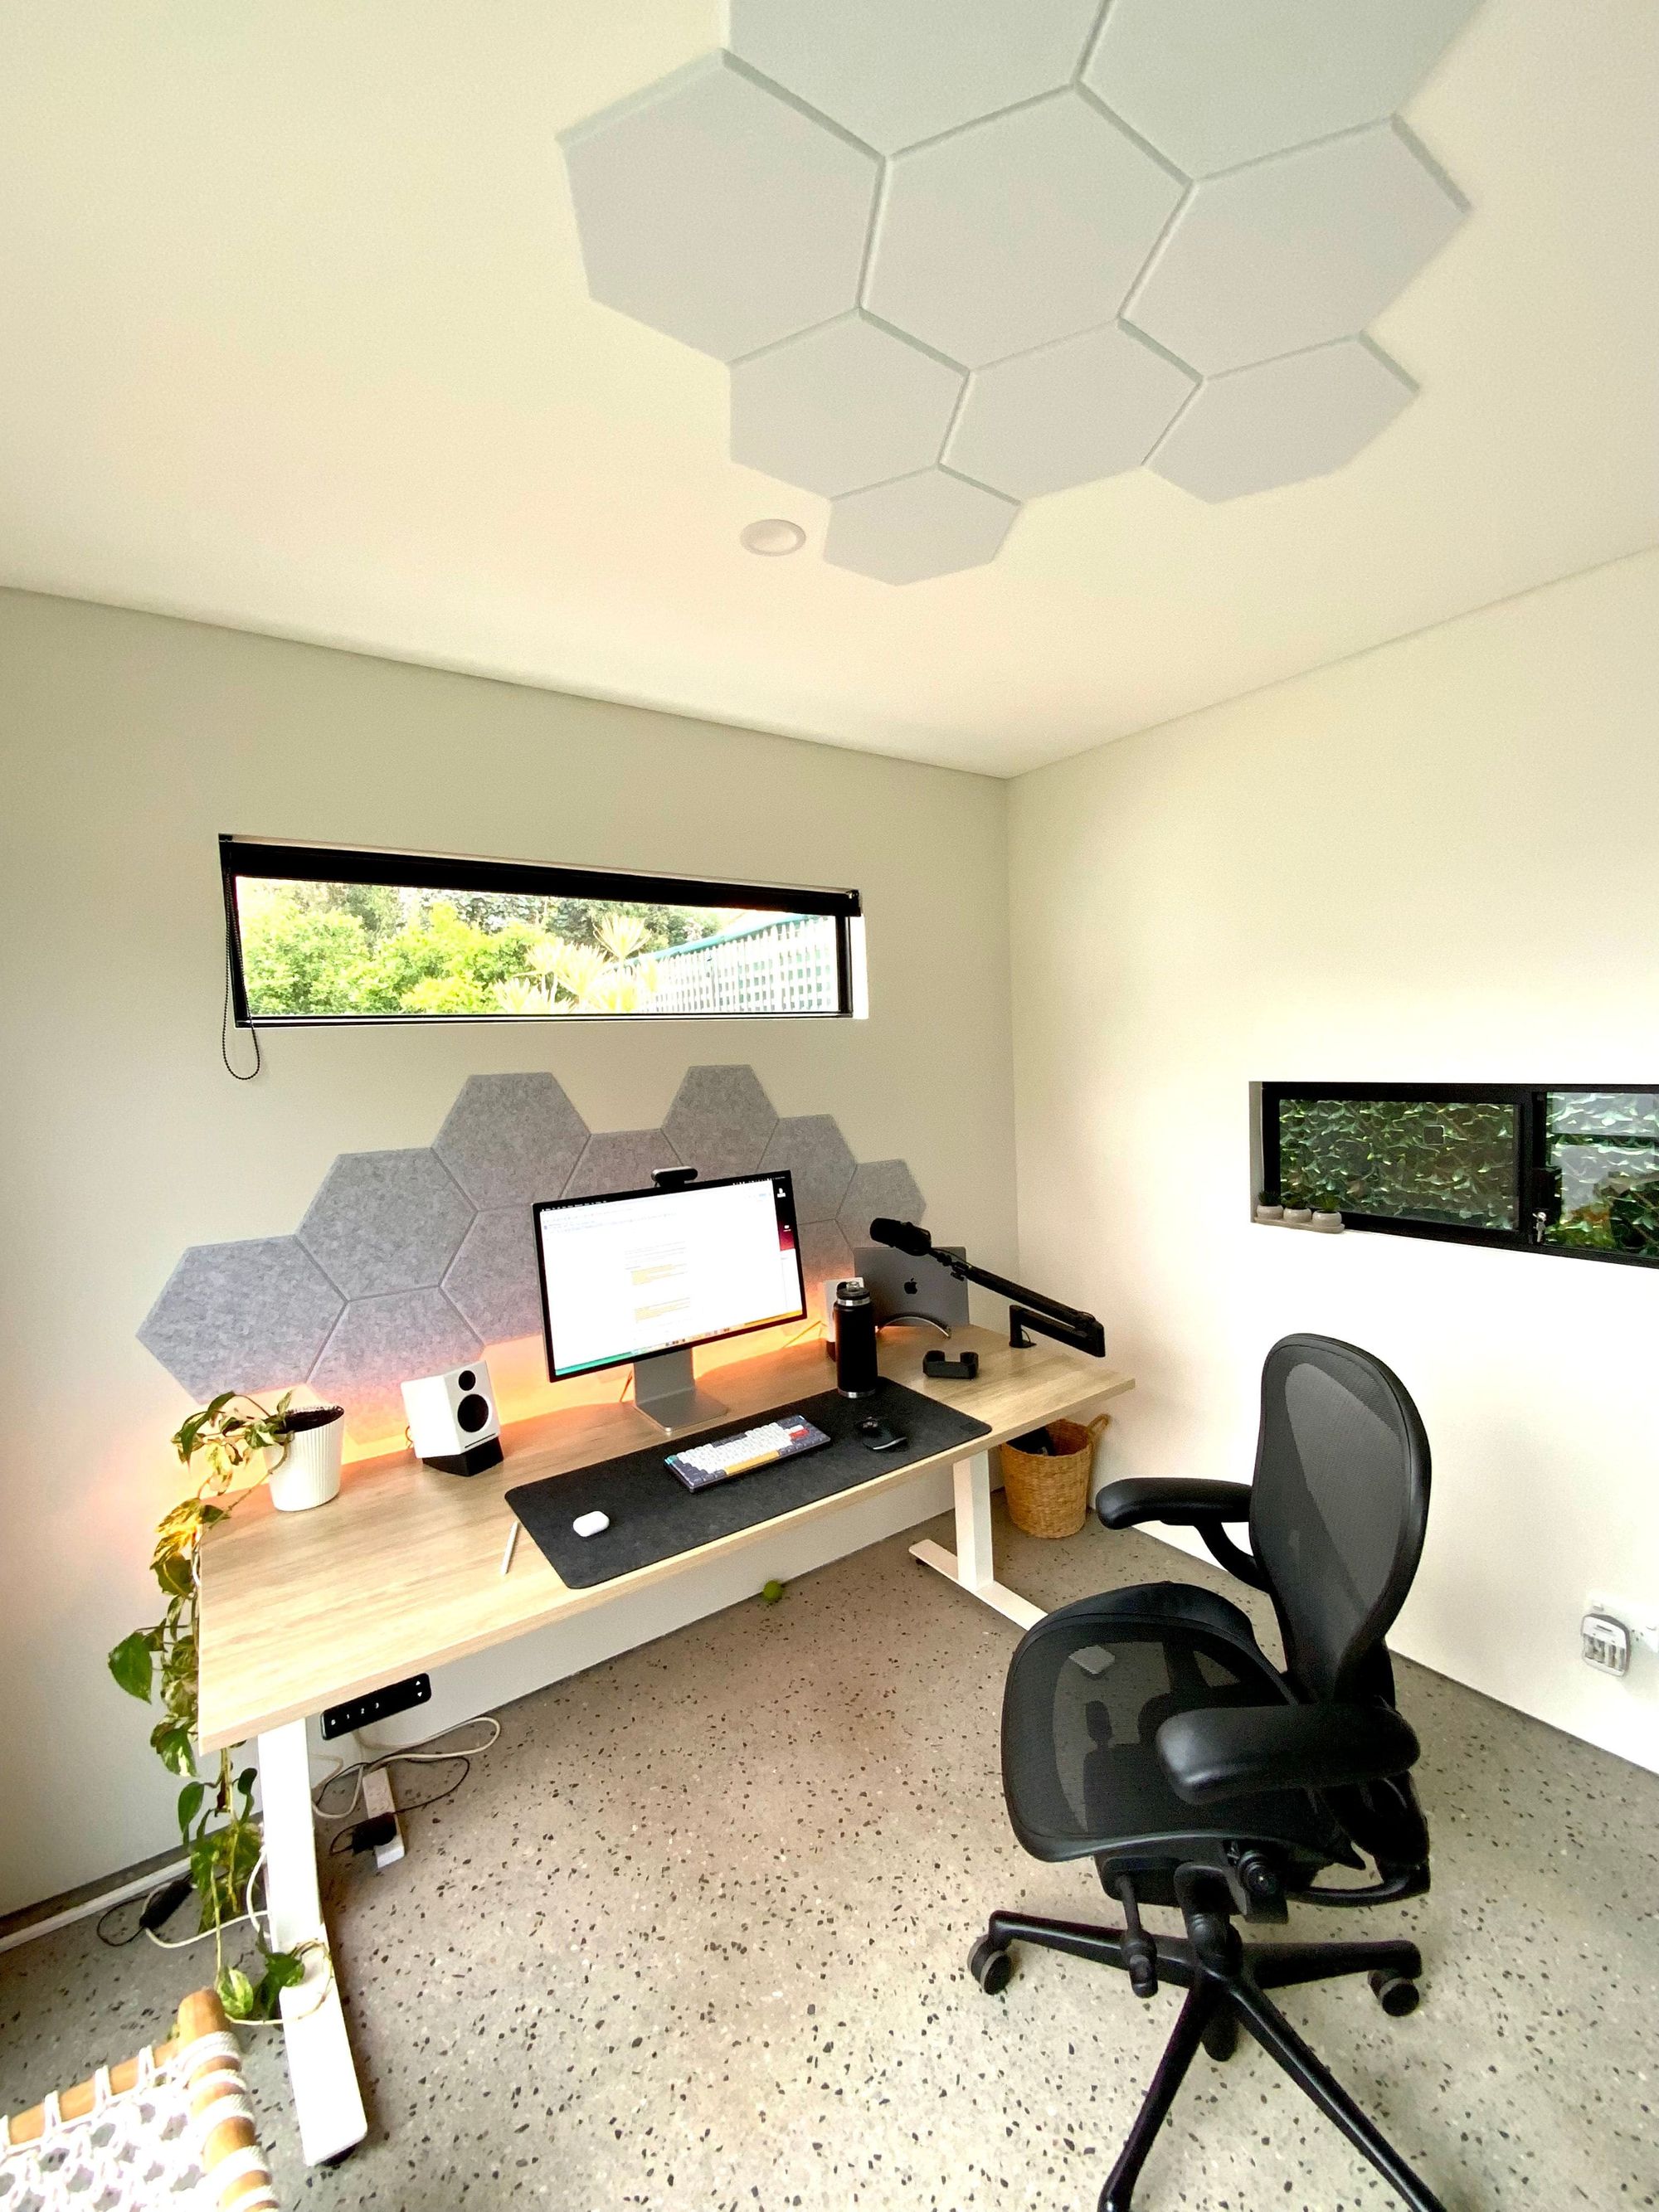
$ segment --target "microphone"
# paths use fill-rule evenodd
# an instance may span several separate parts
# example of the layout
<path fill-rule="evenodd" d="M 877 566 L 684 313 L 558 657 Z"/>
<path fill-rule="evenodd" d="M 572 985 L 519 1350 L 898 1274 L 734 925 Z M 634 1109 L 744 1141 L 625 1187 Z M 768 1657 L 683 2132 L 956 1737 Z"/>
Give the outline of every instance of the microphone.
<path fill-rule="evenodd" d="M 869 1235 L 873 1241 L 913 1256 L 927 1256 L 933 1253 L 933 1240 L 929 1232 L 916 1224 L 879 1216 L 869 1223 Z"/>

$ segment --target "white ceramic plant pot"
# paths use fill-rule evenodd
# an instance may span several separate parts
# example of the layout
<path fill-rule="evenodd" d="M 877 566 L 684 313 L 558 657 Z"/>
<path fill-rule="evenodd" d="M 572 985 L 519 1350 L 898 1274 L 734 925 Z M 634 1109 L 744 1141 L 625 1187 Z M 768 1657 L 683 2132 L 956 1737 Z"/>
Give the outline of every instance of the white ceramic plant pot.
<path fill-rule="evenodd" d="M 1284 1208 L 1283 1218 L 1286 1223 L 1304 1227 L 1310 1225 L 1313 1218 L 1310 1208 L 1287 1206 Z"/>
<path fill-rule="evenodd" d="M 1282 1204 L 1258 1202 L 1255 1210 L 1255 1218 L 1261 1223 L 1281 1223 L 1285 1217 L 1285 1209 Z"/>
<path fill-rule="evenodd" d="M 301 1511 L 330 1502 L 339 1494 L 344 1425 L 343 1410 L 336 1407 L 292 1409 L 289 1420 L 300 1425 L 291 1427 L 285 1452 L 272 1468 L 268 1483 L 274 1508 L 283 1511 Z"/>
<path fill-rule="evenodd" d="M 1340 1211 L 1328 1212 L 1316 1210 L 1313 1212 L 1311 1225 L 1316 1230 L 1328 1233 L 1340 1232 L 1343 1227 L 1343 1217 Z"/>

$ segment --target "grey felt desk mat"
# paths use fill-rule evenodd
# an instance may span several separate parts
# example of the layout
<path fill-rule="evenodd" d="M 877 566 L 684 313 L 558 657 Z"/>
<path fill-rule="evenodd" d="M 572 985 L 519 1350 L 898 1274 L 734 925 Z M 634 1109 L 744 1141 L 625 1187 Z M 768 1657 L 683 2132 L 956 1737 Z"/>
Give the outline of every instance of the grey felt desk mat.
<path fill-rule="evenodd" d="M 872 1398 L 844 1401 L 833 1390 L 785 1401 L 769 1412 L 756 1412 L 686 1437 L 661 1441 L 617 1458 L 508 1490 L 506 1502 L 568 1587 L 592 1587 L 691 1550 L 989 1434 L 988 1427 L 951 1407 L 884 1378 Z M 701 1492 L 689 1492 L 664 1463 L 669 1452 L 728 1438 L 784 1413 L 799 1413 L 833 1439 L 825 1448 L 730 1480 Z M 874 1453 L 855 1439 L 856 1425 L 873 1413 L 907 1438 L 897 1449 Z M 609 1515 L 611 1526 L 598 1536 L 582 1540 L 571 1531 L 575 1517 L 595 1509 Z"/>

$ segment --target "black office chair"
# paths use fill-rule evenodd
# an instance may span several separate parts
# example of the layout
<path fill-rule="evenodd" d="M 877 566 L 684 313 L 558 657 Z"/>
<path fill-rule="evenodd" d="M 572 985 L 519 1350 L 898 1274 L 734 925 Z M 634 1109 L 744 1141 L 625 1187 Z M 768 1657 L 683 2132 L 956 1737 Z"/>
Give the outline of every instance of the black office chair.
<path fill-rule="evenodd" d="M 1006 1986 L 1013 1942 L 1049 1948 L 1122 1969 L 1143 1999 L 1166 1979 L 1188 1993 L 1133 2128 L 1100 2197 L 1100 2212 L 1127 2212 L 1136 2179 L 1200 2043 L 1218 2061 L 1231 2056 L 1241 2023 L 1418 2212 L 1443 2212 L 1437 2200 L 1328 2072 L 1266 1991 L 1364 1972 L 1385 2012 L 1400 2016 L 1416 2008 L 1421 1955 L 1410 1942 L 1242 1943 L 1232 1920 L 1285 1922 L 1289 1898 L 1345 1907 L 1414 1896 L 1428 1888 L 1428 1833 L 1407 1773 L 1419 1751 L 1413 1732 L 1397 1711 L 1386 1635 L 1411 1584 L 1424 1541 L 1430 1483 L 1430 1447 L 1413 1402 L 1389 1368 L 1356 1346 L 1302 1334 L 1279 1342 L 1265 1360 L 1255 1484 L 1133 1480 L 1103 1488 L 1097 1511 L 1110 1529 L 1150 1522 L 1190 1526 L 1233 1576 L 1271 1595 L 1286 1654 L 1282 1674 L 1261 1652 L 1243 1611 L 1192 1583 L 1158 1583 L 1108 1592 L 1060 1608 L 1034 1626 L 1017 1647 L 1006 1686 L 1002 1733 L 1003 1784 L 1013 1829 L 1025 1849 L 1045 1862 L 1093 1855 L 1105 1891 L 1122 1903 L 1121 1929 L 994 1912 L 969 1964 L 976 1981 L 992 1994 Z M 1142 1904 L 1179 1906 L 1186 1937 L 1148 1935 L 1139 1918 Z M 1363 1886 L 1317 1886 L 1330 1865 L 1366 1871 L 1364 1852 L 1376 1871 Z M 1231 1542 L 1223 1523 L 1249 1521 L 1251 1552 Z"/>

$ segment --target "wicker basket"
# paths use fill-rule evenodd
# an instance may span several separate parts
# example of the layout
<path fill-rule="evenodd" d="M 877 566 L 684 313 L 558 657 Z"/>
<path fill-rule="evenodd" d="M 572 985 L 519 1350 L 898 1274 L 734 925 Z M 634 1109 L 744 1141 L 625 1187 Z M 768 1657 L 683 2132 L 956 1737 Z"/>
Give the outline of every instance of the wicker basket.
<path fill-rule="evenodd" d="M 1017 1528 L 1037 1537 L 1058 1539 L 1072 1535 L 1083 1527 L 1088 1513 L 1090 1479 L 1096 1444 L 1109 1422 L 1103 1413 L 1086 1425 L 1061 1419 L 1045 1425 L 1051 1442 L 1060 1449 L 1051 1455 L 1028 1453 L 1008 1443 L 1000 1447 L 1006 1501 L 1010 1517 Z"/>

